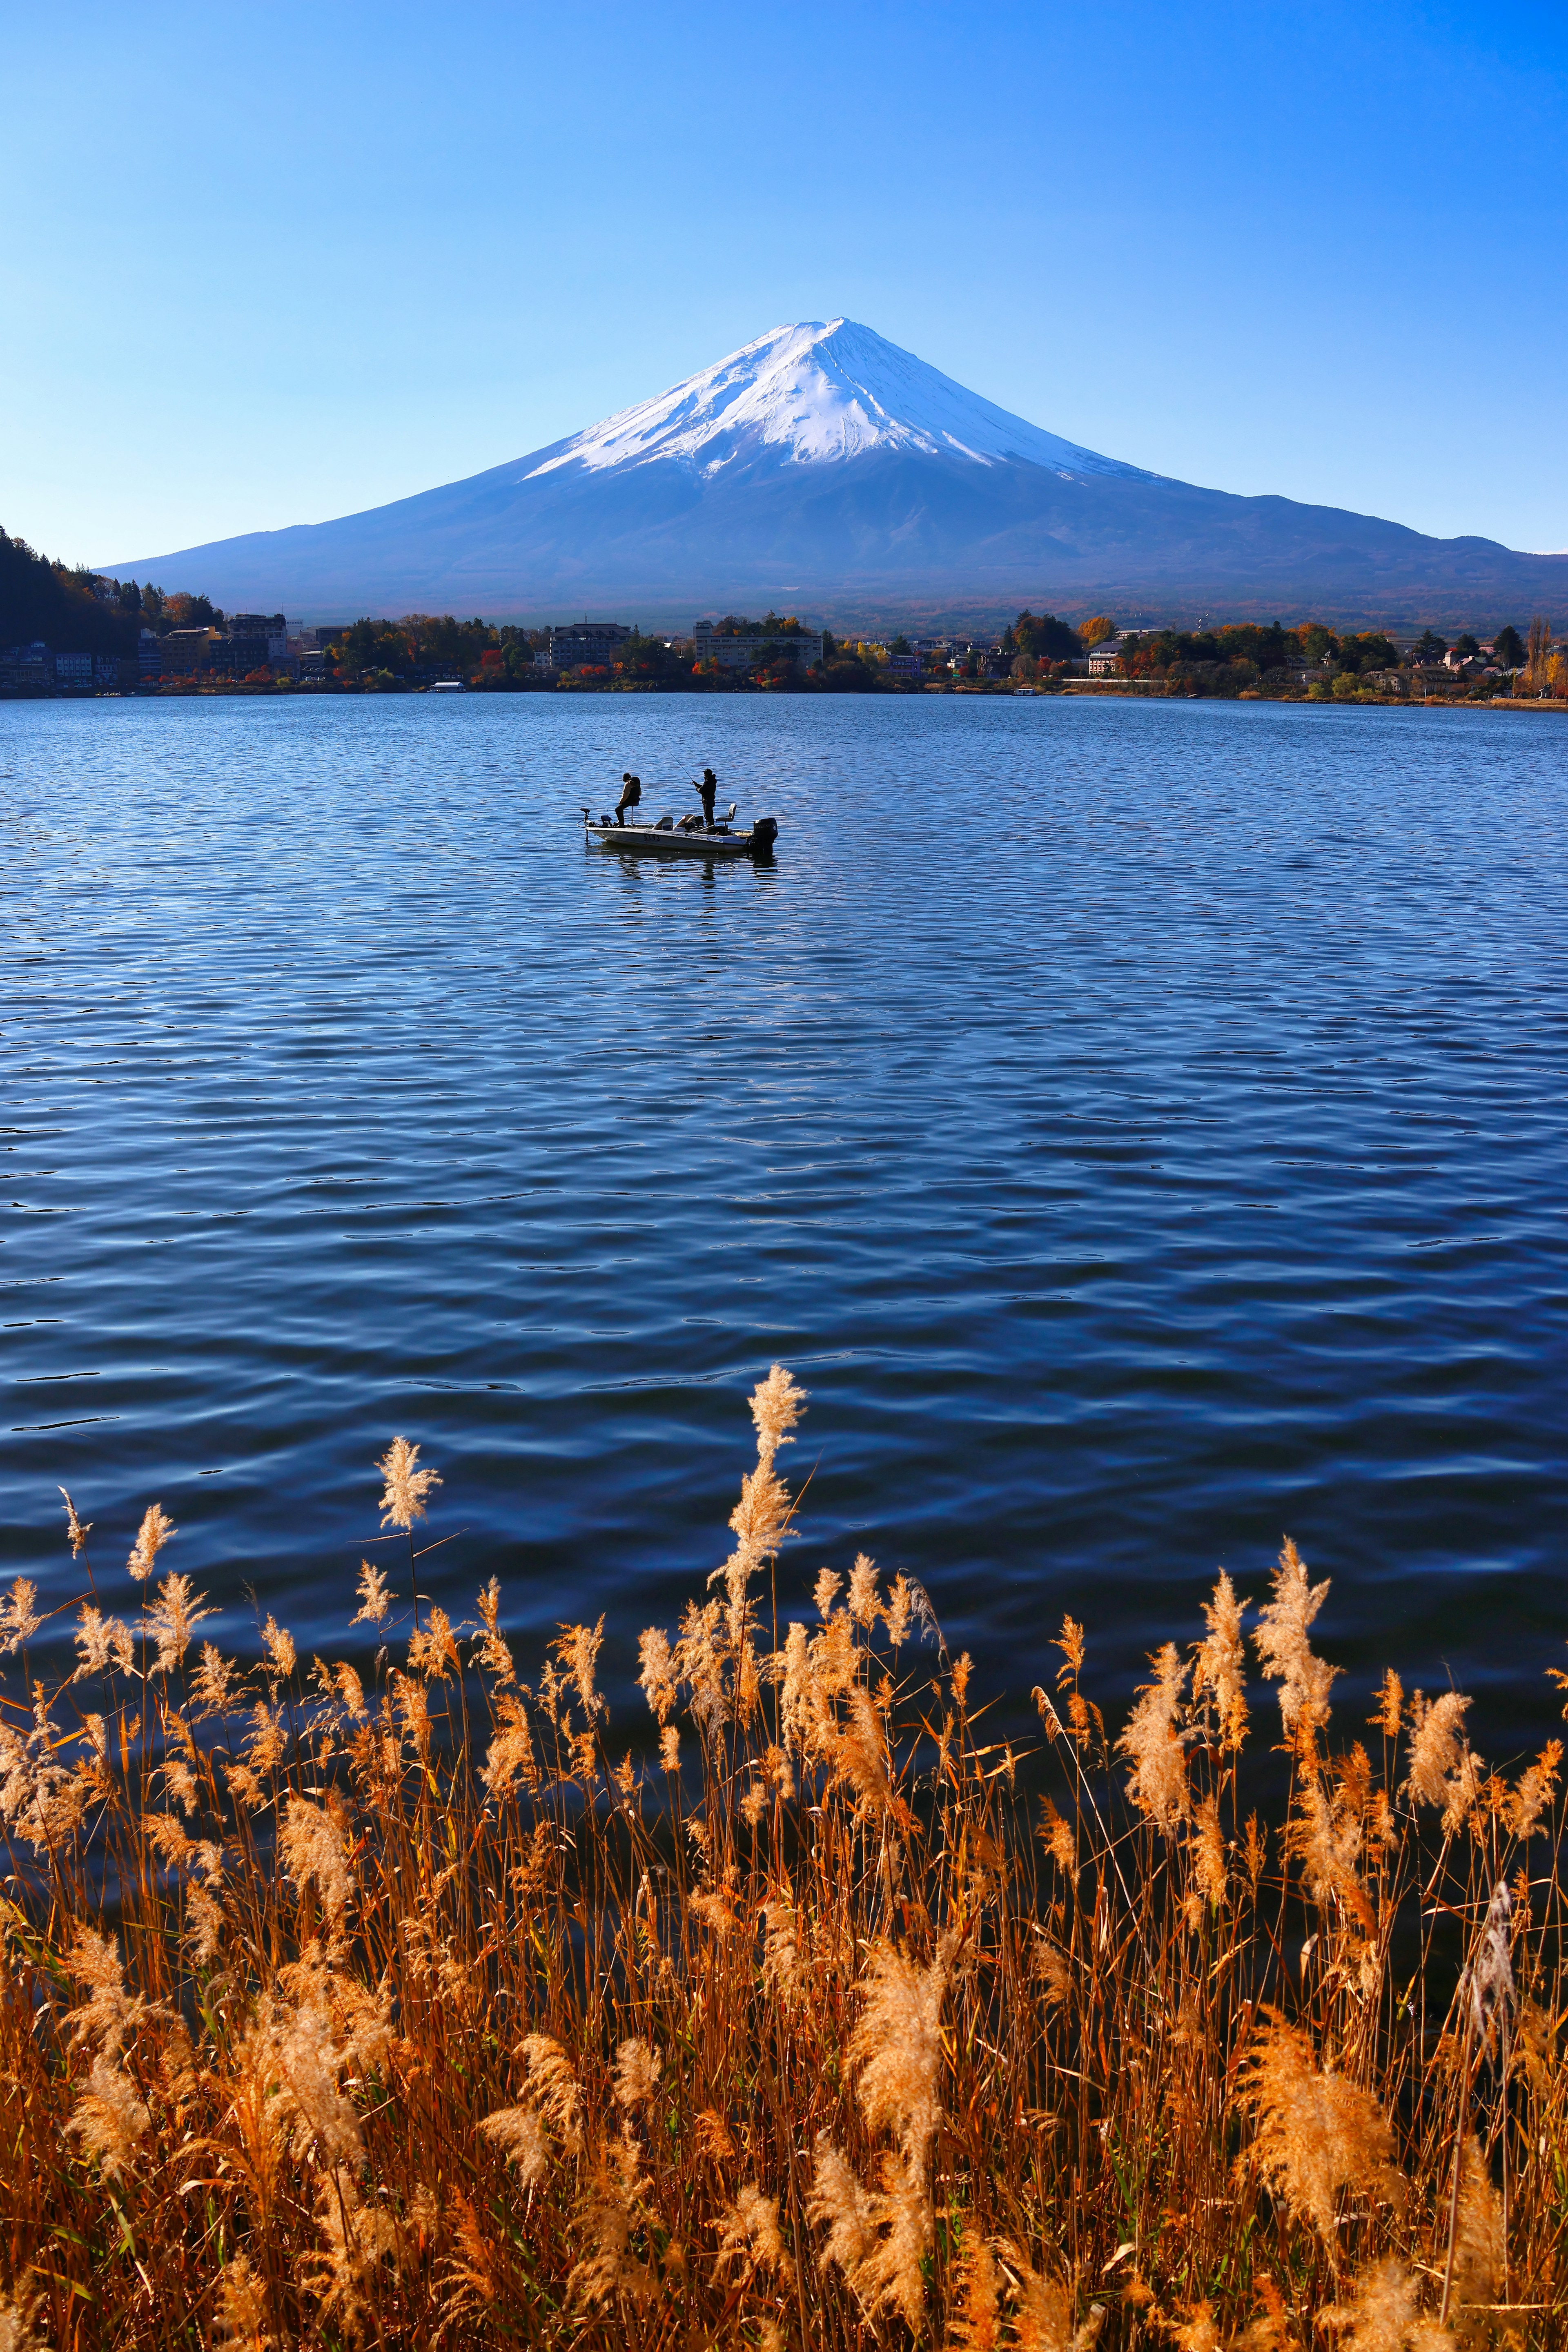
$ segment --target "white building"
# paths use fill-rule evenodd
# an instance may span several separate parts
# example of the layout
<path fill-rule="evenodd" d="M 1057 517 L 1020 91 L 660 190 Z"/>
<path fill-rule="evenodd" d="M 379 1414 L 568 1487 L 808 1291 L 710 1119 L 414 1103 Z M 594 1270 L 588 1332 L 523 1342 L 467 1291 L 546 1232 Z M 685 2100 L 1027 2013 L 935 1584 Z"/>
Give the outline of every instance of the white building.
<path fill-rule="evenodd" d="M 698 621 L 693 633 L 697 660 L 713 660 L 721 668 L 747 669 L 761 660 L 777 658 L 782 653 L 800 667 L 812 667 L 823 660 L 823 637 L 820 632 L 791 632 L 742 635 L 715 630 L 711 621 Z"/>
<path fill-rule="evenodd" d="M 633 634 L 632 625 L 608 622 L 594 623 L 587 621 L 548 629 L 546 647 L 534 656 L 535 666 L 552 671 L 576 667 L 612 666 Z"/>

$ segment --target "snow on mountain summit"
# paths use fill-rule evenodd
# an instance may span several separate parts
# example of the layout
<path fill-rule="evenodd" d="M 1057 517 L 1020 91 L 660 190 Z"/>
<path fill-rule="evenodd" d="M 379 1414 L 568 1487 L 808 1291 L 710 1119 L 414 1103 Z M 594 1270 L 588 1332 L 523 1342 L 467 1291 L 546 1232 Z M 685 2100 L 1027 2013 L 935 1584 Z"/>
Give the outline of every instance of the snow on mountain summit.
<path fill-rule="evenodd" d="M 1090 452 L 1005 411 L 855 321 L 839 320 L 780 326 L 670 389 L 557 444 L 524 479 L 570 468 L 591 472 L 674 460 L 710 479 L 739 463 L 821 464 L 884 451 L 966 459 L 986 467 L 1001 461 L 1037 463 L 1066 476 L 1110 475 L 1149 479 L 1141 470 Z"/>

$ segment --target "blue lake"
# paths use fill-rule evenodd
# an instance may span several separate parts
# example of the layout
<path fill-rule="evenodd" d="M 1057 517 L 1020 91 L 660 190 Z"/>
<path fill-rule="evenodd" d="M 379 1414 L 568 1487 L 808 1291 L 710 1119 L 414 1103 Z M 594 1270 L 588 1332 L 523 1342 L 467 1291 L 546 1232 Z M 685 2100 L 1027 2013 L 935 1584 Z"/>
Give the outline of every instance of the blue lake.
<path fill-rule="evenodd" d="M 617 1725 L 637 1631 L 673 1615 L 718 1562 L 750 1435 L 743 1397 L 775 1358 L 795 1370 L 813 1402 L 788 1467 L 812 1482 L 780 1593 L 863 1549 L 925 1581 L 950 1641 L 1023 1703 L 1065 1608 L 1089 1622 L 1095 1695 L 1117 1705 L 1155 1641 L 1187 1636 L 1219 1562 L 1258 1597 L 1286 1531 L 1334 1587 L 1318 1630 L 1354 1675 L 1475 1687 L 1489 1755 L 1556 1718 L 1543 1667 L 1566 1663 L 1568 732 L 1549 716 L 1048 700 L 475 697 L 17 705 L 0 709 L 4 924 L 1 1568 L 38 1576 L 51 1603 L 75 1591 L 57 1486 L 95 1522 L 94 1565 L 123 1610 L 134 1597 L 121 1567 L 143 1506 L 159 1498 L 182 1531 L 165 1558 L 219 1601 L 225 1646 L 254 1647 L 251 1589 L 309 1650 L 337 1643 L 376 1516 L 375 1455 L 401 1431 L 439 1468 L 424 1583 L 458 1616 L 495 1571 L 527 1677 L 557 1622 L 605 1614 Z M 681 810 L 704 761 L 742 808 L 781 819 L 773 866 L 638 864 L 584 848 L 575 810 L 637 768 L 649 813 Z"/>

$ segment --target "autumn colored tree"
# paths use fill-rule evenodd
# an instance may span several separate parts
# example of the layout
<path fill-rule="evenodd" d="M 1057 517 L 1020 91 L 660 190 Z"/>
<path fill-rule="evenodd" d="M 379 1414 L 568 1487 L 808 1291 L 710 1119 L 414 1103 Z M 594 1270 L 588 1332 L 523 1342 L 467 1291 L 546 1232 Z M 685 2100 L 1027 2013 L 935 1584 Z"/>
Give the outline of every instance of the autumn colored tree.
<path fill-rule="evenodd" d="M 1079 625 L 1077 633 L 1085 649 L 1089 649 L 1117 634 L 1116 623 L 1109 616 L 1102 614 L 1092 616 Z"/>
<path fill-rule="evenodd" d="M 358 620 L 342 633 L 331 648 L 340 675 L 355 679 L 378 669 L 402 674 L 415 666 L 414 648 L 405 625 L 367 618 Z"/>
<path fill-rule="evenodd" d="M 1012 631 L 1018 653 L 1037 662 L 1069 661 L 1082 652 L 1086 640 L 1074 629 L 1053 614 L 1034 615 L 1026 607 L 1018 616 Z"/>
<path fill-rule="evenodd" d="M 812 682 L 833 691 L 870 691 L 876 684 L 876 673 L 854 645 L 838 642 L 825 635 L 824 660 L 821 671 L 811 673 Z"/>
<path fill-rule="evenodd" d="M 636 628 L 623 646 L 616 665 L 623 677 L 635 682 L 663 683 L 671 681 L 689 668 L 690 665 L 659 635 L 645 635 Z"/>
<path fill-rule="evenodd" d="M 221 626 L 224 617 L 222 609 L 215 606 L 207 596 L 181 592 L 168 598 L 165 603 L 165 611 L 171 626 L 177 629 L 201 628 Z"/>
<path fill-rule="evenodd" d="M 1527 663 L 1531 688 L 1541 695 L 1546 691 L 1547 669 L 1552 644 L 1552 632 L 1550 621 L 1544 615 L 1537 614 L 1531 621 L 1527 647 Z"/>

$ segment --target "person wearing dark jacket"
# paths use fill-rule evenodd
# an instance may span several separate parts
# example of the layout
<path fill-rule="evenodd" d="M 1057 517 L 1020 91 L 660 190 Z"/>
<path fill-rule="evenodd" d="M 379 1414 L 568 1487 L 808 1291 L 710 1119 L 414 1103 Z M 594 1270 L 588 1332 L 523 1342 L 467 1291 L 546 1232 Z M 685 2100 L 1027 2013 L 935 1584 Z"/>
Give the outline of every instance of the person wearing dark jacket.
<path fill-rule="evenodd" d="M 626 811 L 635 809 L 640 802 L 641 794 L 640 778 L 628 772 L 623 772 L 623 790 L 616 805 L 616 816 L 617 824 L 624 824 L 626 821 Z"/>
<path fill-rule="evenodd" d="M 710 830 L 714 823 L 714 805 L 718 787 L 715 772 L 710 767 L 704 770 L 702 782 L 698 788 L 702 805 L 704 827 Z"/>

